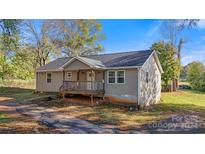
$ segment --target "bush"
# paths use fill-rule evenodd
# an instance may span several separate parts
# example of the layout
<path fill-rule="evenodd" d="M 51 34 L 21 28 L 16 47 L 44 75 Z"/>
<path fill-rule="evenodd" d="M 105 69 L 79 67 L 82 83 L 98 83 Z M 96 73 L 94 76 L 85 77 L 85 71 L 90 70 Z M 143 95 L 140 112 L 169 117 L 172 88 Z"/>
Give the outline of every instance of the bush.
<path fill-rule="evenodd" d="M 204 91 L 205 91 L 205 68 L 203 64 L 204 63 L 198 62 L 193 62 L 189 64 L 188 69 L 187 76 L 187 80 L 189 81 L 192 88 L 197 90 Z"/>

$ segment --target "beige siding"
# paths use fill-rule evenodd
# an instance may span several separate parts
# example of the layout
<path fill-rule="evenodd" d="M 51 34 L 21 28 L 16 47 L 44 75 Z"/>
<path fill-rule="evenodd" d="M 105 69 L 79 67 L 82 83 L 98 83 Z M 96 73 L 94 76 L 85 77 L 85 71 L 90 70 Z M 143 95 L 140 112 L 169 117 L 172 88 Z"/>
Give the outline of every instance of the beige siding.
<path fill-rule="evenodd" d="M 139 101 L 140 105 L 146 106 L 152 103 L 155 103 L 159 101 L 160 100 L 161 92 L 161 74 L 156 63 L 154 56 L 151 56 L 146 62 L 143 66 L 139 72 L 139 91 Z M 146 72 L 148 72 L 148 84 L 146 81 Z"/>
<path fill-rule="evenodd" d="M 103 71 L 95 71 L 95 80 L 98 81 L 102 81 L 104 79 L 103 74 L 104 76 Z"/>
<path fill-rule="evenodd" d="M 87 71 L 79 71 L 79 80 L 82 81 L 86 81 L 87 75 Z"/>
<path fill-rule="evenodd" d="M 108 81 L 108 71 L 106 71 L 105 76 L 105 95 L 108 96 L 112 96 L 121 98 L 125 98 L 135 100 L 136 103 L 137 101 L 137 86 L 138 88 L 137 81 L 138 81 L 137 78 L 138 78 L 137 71 L 138 73 L 137 69 L 126 69 L 125 72 L 125 84 L 109 84 Z"/>
<path fill-rule="evenodd" d="M 65 71 L 64 75 L 65 77 L 64 76 L 65 81 L 77 81 L 77 71 Z M 68 78 L 68 72 L 72 72 L 72 77 L 70 78 Z"/>
<path fill-rule="evenodd" d="M 151 56 L 139 71 L 135 68 L 131 69 L 125 69 L 125 84 L 119 84 L 115 83 L 113 84 L 109 84 L 107 79 L 108 75 L 108 70 L 104 72 L 100 70 L 95 70 L 95 81 L 102 81 L 105 77 L 105 96 L 111 97 L 120 98 L 124 101 L 125 100 L 131 100 L 134 102 L 138 101 L 140 105 L 148 105 L 152 103 L 158 102 L 160 100 L 161 92 L 161 74 L 156 63 L 154 56 Z M 54 92 L 58 92 L 60 87 L 63 83 L 63 71 L 59 72 L 51 72 L 52 76 L 51 77 L 51 83 L 47 83 L 46 78 L 46 72 L 38 72 L 36 75 L 36 91 Z M 87 71 L 91 71 L 89 67 L 85 64 L 77 60 L 75 60 L 67 66 L 64 75 L 64 79 L 67 81 L 77 81 L 77 74 L 79 70 L 79 81 L 87 81 Z M 72 72 L 72 77 L 68 79 L 67 72 Z M 146 72 L 148 72 L 148 78 L 149 80 L 147 84 L 146 80 Z"/>
<path fill-rule="evenodd" d="M 65 81 L 77 81 L 77 72 L 79 71 L 65 71 Z M 79 81 L 86 81 L 87 79 L 87 72 L 92 70 L 82 70 L 80 71 L 79 72 Z M 103 71 L 99 71 L 101 70 L 97 71 L 94 71 L 95 75 L 95 81 L 102 81 L 104 77 L 103 76 Z M 67 74 L 68 72 L 72 72 L 72 77 L 70 78 L 68 78 Z"/>
<path fill-rule="evenodd" d="M 63 81 L 63 72 L 51 72 L 52 76 L 51 74 L 51 83 L 47 83 L 46 78 L 46 72 L 38 72 L 36 76 L 36 91 L 43 92 L 58 92 L 61 85 L 62 85 Z"/>
<path fill-rule="evenodd" d="M 65 67 L 65 70 L 80 70 L 85 69 L 89 69 L 91 68 L 87 65 L 78 60 L 74 60 L 74 61 L 68 64 L 69 65 Z"/>

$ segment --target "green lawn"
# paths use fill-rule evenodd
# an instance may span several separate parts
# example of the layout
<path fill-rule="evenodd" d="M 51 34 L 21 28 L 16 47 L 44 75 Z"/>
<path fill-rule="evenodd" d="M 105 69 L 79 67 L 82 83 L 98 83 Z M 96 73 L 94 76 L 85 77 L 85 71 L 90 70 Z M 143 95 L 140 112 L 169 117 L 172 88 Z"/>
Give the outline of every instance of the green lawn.
<path fill-rule="evenodd" d="M 166 103 L 183 104 L 191 104 L 195 105 L 204 106 L 205 108 L 205 92 L 196 91 L 190 90 L 185 90 L 183 91 L 179 91 L 171 93 L 162 93 L 162 100 L 163 100 L 165 104 Z"/>
<path fill-rule="evenodd" d="M 30 117 L 25 116 L 17 112 L 16 111 L 15 106 L 7 106 L 5 102 L 12 101 L 16 102 L 16 105 L 19 105 L 19 103 L 29 103 L 26 101 L 21 101 L 24 100 L 33 99 L 37 98 L 41 98 L 49 95 L 45 94 L 36 94 L 33 89 L 18 88 L 12 87 L 0 87 L 0 134 L 5 133 L 52 133 L 52 130 L 45 126 L 40 124 L 40 123 Z"/>
<path fill-rule="evenodd" d="M 33 89 L 20 88 L 14 87 L 0 87 L 0 102 L 3 101 L 10 101 L 8 100 L 12 101 L 14 100 L 18 102 L 23 100 L 32 99 L 33 99 L 46 96 L 50 95 L 51 94 L 39 93 L 35 93 L 35 90 Z"/>
<path fill-rule="evenodd" d="M 6 123 L 10 121 L 10 118 L 7 117 L 6 114 L 4 114 L 0 112 L 0 123 Z"/>
<path fill-rule="evenodd" d="M 67 103 L 57 99 L 50 101 L 33 101 L 40 106 L 45 106 L 45 107 L 54 109 L 57 112 L 62 112 L 69 115 L 92 122 L 101 125 L 105 125 L 109 127 L 115 127 L 121 130 L 128 130 L 138 128 L 146 124 L 153 123 L 157 122 L 161 120 L 166 119 L 174 115 L 188 114 L 189 115 L 196 115 L 205 119 L 205 93 L 196 91 L 188 90 L 178 90 L 180 91 L 169 93 L 162 93 L 161 102 L 157 104 L 153 105 L 147 109 L 142 111 L 130 111 L 126 108 L 121 107 L 117 107 L 110 105 L 103 105 L 92 107 L 79 105 L 75 104 L 75 105 Z M 9 99 L 20 101 L 24 99 L 37 98 L 46 96 L 43 94 L 35 94 L 33 89 L 14 88 L 8 87 L 0 87 L 0 102 L 2 102 L 1 98 L 6 99 L 11 98 Z M 0 127 L 6 126 L 11 128 L 13 122 L 18 120 L 11 120 L 16 118 L 12 114 L 5 112 L 5 108 L 0 111 Z M 36 124 L 33 124 L 33 122 L 27 122 L 32 119 L 26 119 L 26 123 L 32 123 L 32 127 L 36 127 Z M 25 117 L 20 116 L 20 119 L 18 123 L 21 123 Z M 13 124 L 16 126 L 16 123 Z M 26 124 L 22 124 L 22 126 Z"/>
<path fill-rule="evenodd" d="M 3 80 L 5 81 L 0 80 L 0 102 L 2 101 L 13 100 L 20 101 L 26 99 L 34 98 L 39 96 L 39 94 L 34 94 L 35 81 L 33 80 L 16 80 L 12 79 L 14 80 Z"/>
<path fill-rule="evenodd" d="M 166 119 L 174 115 L 188 114 L 189 115 L 196 115 L 205 118 L 205 93 L 201 92 L 194 91 L 188 90 L 184 91 L 178 90 L 180 91 L 169 93 L 162 93 L 162 99 L 160 103 L 153 105 L 147 109 L 142 111 L 130 111 L 127 109 L 118 107 L 114 107 L 111 105 L 104 105 L 93 107 L 84 106 L 76 105 L 69 105 L 63 102 L 42 103 L 39 105 L 50 107 L 54 109 L 58 112 L 63 112 L 70 115 L 98 124 L 111 125 L 123 130 L 133 129 L 141 126 L 145 124 L 154 123 L 160 120 Z"/>
<path fill-rule="evenodd" d="M 162 93 L 162 102 L 159 104 L 155 105 L 153 109 L 155 109 L 162 112 L 166 111 L 179 112 L 192 112 L 198 114 L 204 115 L 205 113 L 205 92 L 202 92 L 190 90 L 185 90 L 183 91 L 179 90 L 179 91 L 171 93 Z"/>
<path fill-rule="evenodd" d="M 0 80 L 0 87 L 16 87 L 20 88 L 33 89 L 35 88 L 35 80 L 25 80 L 15 79 L 12 79 L 8 80 L 3 80 L 5 81 Z"/>

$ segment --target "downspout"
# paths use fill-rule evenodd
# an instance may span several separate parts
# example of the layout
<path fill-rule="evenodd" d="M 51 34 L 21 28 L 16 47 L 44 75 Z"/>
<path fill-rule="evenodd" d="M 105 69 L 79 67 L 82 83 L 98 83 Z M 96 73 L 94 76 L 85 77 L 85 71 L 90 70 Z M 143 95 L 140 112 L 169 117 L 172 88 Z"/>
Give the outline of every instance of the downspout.
<path fill-rule="evenodd" d="M 65 81 L 65 70 L 63 68 L 63 81 Z"/>
<path fill-rule="evenodd" d="M 65 71 L 63 67 L 63 81 L 61 86 L 59 90 L 60 92 L 62 87 L 64 91 L 64 87 L 65 75 Z"/>
<path fill-rule="evenodd" d="M 140 100 L 140 68 L 137 68 L 137 107 L 139 111 L 140 107 L 140 102 L 139 104 Z"/>

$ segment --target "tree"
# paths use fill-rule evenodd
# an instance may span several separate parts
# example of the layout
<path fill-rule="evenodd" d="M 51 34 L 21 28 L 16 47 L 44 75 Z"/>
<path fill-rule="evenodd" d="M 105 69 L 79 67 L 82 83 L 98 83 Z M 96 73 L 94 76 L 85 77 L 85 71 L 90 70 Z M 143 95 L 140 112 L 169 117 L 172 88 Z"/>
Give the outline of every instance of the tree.
<path fill-rule="evenodd" d="M 180 78 L 181 80 L 185 80 L 186 81 L 187 80 L 187 76 L 188 68 L 189 64 L 187 65 L 182 67 L 180 71 Z"/>
<path fill-rule="evenodd" d="M 181 32 L 187 28 L 192 28 L 197 26 L 197 23 L 200 21 L 197 19 L 171 19 L 167 20 L 163 20 L 162 24 L 161 25 L 161 32 L 162 36 L 166 41 L 166 42 L 170 43 L 176 47 L 179 43 L 181 38 L 183 38 L 183 36 L 181 36 Z"/>
<path fill-rule="evenodd" d="M 176 54 L 176 58 L 177 56 L 179 66 L 177 67 L 176 68 L 176 69 L 180 69 L 181 67 L 181 51 L 183 44 L 187 41 L 181 36 L 181 32 L 186 28 L 189 28 L 196 27 L 199 20 L 197 19 L 180 19 L 182 20 L 176 19 L 171 19 L 169 20 L 164 20 L 161 27 L 161 33 L 163 37 L 164 37 L 166 41 L 174 46 L 175 46 Z M 178 86 L 178 80 L 180 75 L 180 71 L 179 71 L 178 75 L 175 80 L 174 78 L 173 81 L 174 85 Z"/>
<path fill-rule="evenodd" d="M 47 20 L 43 20 L 36 22 L 38 21 L 32 20 L 25 20 L 23 24 L 24 28 L 23 35 L 23 39 L 25 39 L 26 44 L 27 48 L 35 53 L 35 59 L 38 66 L 42 66 L 46 64 L 46 63 L 52 55 L 56 55 L 57 51 L 58 51 L 55 47 L 50 37 L 50 32 L 49 26 Z"/>
<path fill-rule="evenodd" d="M 10 58 L 13 54 L 13 53 L 18 47 L 19 36 L 19 32 L 18 25 L 20 24 L 21 20 L 11 19 L 4 19 L 0 20 L 0 65 L 0 76 L 3 81 L 5 77 L 5 76 L 10 74 L 11 73 L 10 64 Z"/>
<path fill-rule="evenodd" d="M 102 31 L 102 25 L 96 20 L 90 20 L 86 19 L 86 20 L 82 19 L 76 20 L 72 19 L 74 20 L 55 20 L 49 21 L 50 27 L 53 30 L 52 37 L 54 40 L 55 44 L 57 44 L 62 49 L 63 53 L 64 53 L 69 56 L 72 55 L 86 55 L 90 54 L 97 53 L 103 50 L 103 49 L 102 45 L 98 42 L 103 39 L 104 39 L 104 36 L 101 31 Z"/>
<path fill-rule="evenodd" d="M 4 81 L 5 77 L 11 74 L 11 69 L 12 71 L 11 66 L 10 64 L 9 64 L 7 59 L 6 56 L 0 53 L 0 76 L 2 81 Z"/>
<path fill-rule="evenodd" d="M 151 48 L 153 50 L 157 51 L 158 53 L 159 59 L 163 69 L 164 73 L 162 75 L 162 80 L 164 84 L 165 87 L 168 87 L 170 81 L 174 79 L 178 74 L 179 70 L 177 69 L 177 65 L 178 65 L 177 61 L 174 56 L 175 54 L 175 48 L 172 44 L 166 43 L 162 41 L 160 42 L 154 43 Z"/>
<path fill-rule="evenodd" d="M 197 23 L 200 21 L 197 19 L 170 19 L 168 20 L 164 20 L 161 27 L 161 32 L 162 36 L 166 39 L 167 42 L 172 44 L 173 45 L 177 48 L 177 58 L 179 59 L 180 65 L 181 63 L 181 51 L 183 44 L 187 41 L 181 36 L 181 32 L 186 28 L 192 28 L 197 26 Z"/>
<path fill-rule="evenodd" d="M 30 50 L 25 46 L 21 46 L 14 56 L 12 57 L 11 62 L 12 74 L 13 78 L 16 78 L 25 80 L 29 79 L 33 79 L 34 75 L 34 73 L 36 66 L 35 53 Z"/>
<path fill-rule="evenodd" d="M 205 91 L 205 68 L 203 64 L 203 63 L 195 61 L 191 63 L 188 66 L 187 79 L 190 83 L 193 89 L 201 90 Z"/>

